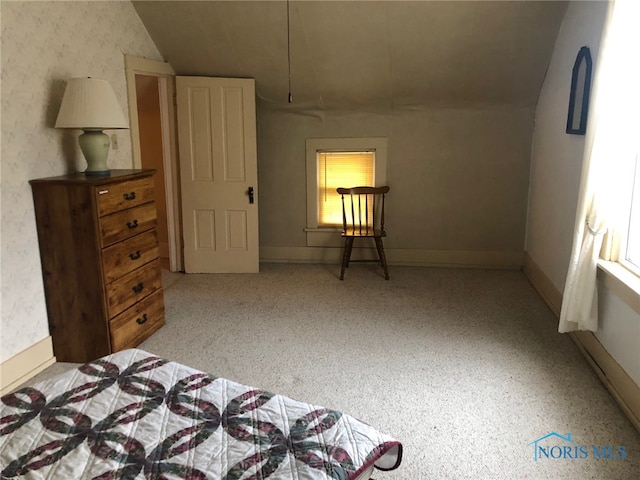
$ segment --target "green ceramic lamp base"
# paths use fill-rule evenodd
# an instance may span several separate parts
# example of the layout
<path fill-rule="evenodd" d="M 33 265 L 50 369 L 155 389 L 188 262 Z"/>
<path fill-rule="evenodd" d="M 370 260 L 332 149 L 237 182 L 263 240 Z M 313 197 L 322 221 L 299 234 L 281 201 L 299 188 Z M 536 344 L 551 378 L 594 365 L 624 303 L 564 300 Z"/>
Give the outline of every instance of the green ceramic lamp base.
<path fill-rule="evenodd" d="M 80 147 L 87 162 L 87 170 L 84 172 L 86 176 L 110 176 L 110 171 L 107 167 L 106 161 L 108 156 L 110 145 L 110 140 L 108 135 L 99 130 L 84 130 L 84 133 L 79 136 L 78 140 Z"/>

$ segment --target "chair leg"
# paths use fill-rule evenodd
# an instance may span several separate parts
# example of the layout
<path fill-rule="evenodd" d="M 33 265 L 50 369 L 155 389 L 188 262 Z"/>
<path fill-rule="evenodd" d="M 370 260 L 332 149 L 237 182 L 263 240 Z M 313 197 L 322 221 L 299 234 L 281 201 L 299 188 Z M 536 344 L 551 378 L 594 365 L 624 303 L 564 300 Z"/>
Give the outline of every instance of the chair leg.
<path fill-rule="evenodd" d="M 382 238 L 378 237 L 374 237 L 378 253 L 380 260 L 380 262 L 383 268 L 386 281 L 387 280 L 389 280 L 389 276 L 385 253 L 384 254 L 384 249 L 383 245 Z"/>
<path fill-rule="evenodd" d="M 345 244 L 344 249 L 341 269 L 340 280 L 343 280 L 345 271 L 349 264 L 352 247 L 354 238 L 348 236 L 345 240 Z"/>
<path fill-rule="evenodd" d="M 355 238 L 353 237 L 349 237 L 347 241 L 348 245 L 348 252 L 346 260 L 346 268 L 349 268 L 350 263 L 350 259 L 352 252 L 354 242 Z"/>

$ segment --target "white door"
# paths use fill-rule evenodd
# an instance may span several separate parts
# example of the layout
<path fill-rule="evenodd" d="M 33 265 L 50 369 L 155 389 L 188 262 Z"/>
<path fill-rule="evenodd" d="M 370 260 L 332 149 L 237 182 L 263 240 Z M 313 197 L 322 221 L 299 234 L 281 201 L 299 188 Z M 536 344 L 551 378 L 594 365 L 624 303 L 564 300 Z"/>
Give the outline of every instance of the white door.
<path fill-rule="evenodd" d="M 259 271 L 258 214 L 257 162 L 255 100 L 255 84 L 253 79 L 237 79 L 176 76 L 177 96 L 178 138 L 179 147 L 182 200 L 185 273 L 250 273 Z"/>

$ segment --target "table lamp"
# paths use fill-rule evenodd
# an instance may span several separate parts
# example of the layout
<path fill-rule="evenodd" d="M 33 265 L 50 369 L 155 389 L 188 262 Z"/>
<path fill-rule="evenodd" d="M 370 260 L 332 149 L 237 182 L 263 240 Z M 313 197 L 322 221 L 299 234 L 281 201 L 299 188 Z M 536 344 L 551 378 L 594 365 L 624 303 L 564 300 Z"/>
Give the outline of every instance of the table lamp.
<path fill-rule="evenodd" d="M 110 172 L 106 163 L 110 146 L 109 136 L 102 131 L 106 129 L 129 129 L 128 123 L 121 110 L 115 94 L 109 82 L 101 79 L 87 78 L 73 78 L 68 81 L 54 128 L 62 128 L 79 129 L 85 132 L 78 137 L 79 144 L 87 163 L 86 176 L 109 176 Z"/>

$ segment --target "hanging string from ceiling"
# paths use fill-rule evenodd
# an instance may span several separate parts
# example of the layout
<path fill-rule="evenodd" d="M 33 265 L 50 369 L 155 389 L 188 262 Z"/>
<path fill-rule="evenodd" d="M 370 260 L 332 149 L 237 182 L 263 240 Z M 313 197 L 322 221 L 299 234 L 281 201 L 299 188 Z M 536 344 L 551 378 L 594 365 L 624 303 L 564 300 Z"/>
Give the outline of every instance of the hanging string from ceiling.
<path fill-rule="evenodd" d="M 287 40 L 288 74 L 288 90 L 289 88 L 288 97 L 288 103 L 292 103 L 293 100 L 291 90 L 291 59 L 290 36 L 290 0 L 287 0 Z"/>

